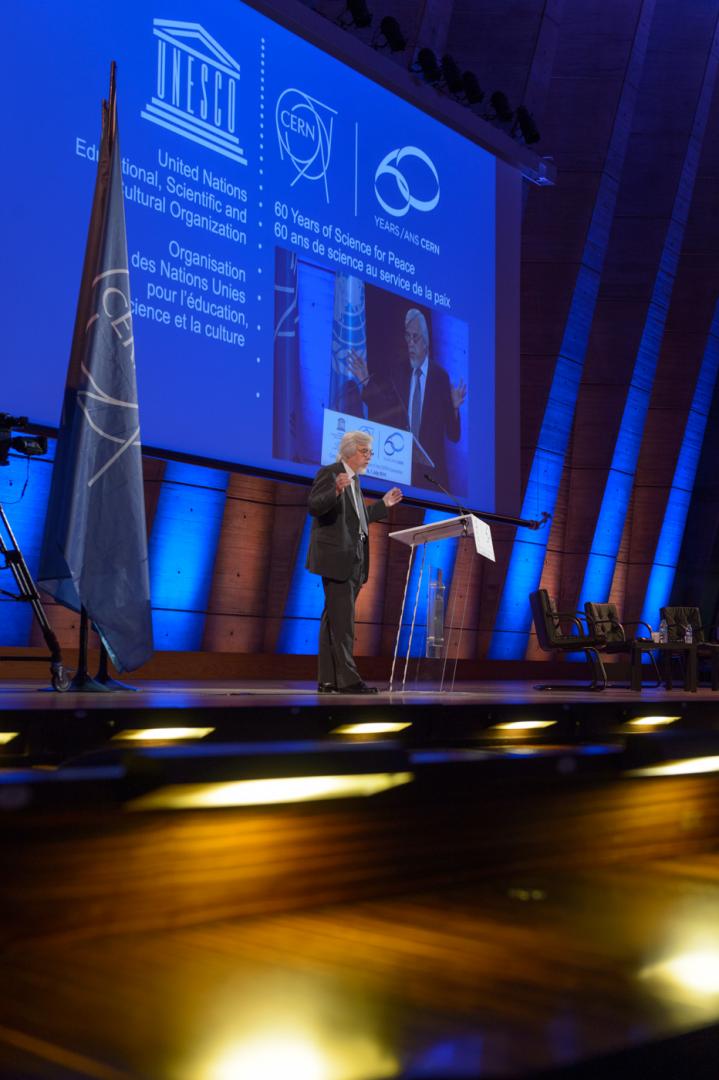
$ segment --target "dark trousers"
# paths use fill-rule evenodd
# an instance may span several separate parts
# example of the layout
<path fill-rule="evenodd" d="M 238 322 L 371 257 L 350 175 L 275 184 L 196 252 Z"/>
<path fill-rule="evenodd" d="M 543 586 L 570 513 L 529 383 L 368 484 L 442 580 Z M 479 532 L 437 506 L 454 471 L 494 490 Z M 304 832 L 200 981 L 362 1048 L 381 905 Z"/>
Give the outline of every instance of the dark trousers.
<path fill-rule="evenodd" d="M 320 623 L 318 681 L 341 688 L 362 681 L 353 657 L 355 618 L 355 602 L 364 580 L 364 562 L 359 560 L 352 575 L 346 582 L 322 577 L 325 599 L 325 603 Z"/>

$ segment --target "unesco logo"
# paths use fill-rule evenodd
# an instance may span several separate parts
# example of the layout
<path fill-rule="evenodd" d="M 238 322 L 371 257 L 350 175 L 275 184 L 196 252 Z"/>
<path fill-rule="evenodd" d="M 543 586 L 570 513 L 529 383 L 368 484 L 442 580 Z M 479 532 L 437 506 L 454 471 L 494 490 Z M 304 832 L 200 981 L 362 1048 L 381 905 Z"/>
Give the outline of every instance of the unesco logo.
<path fill-rule="evenodd" d="M 326 200 L 329 204 L 327 173 L 330 162 L 334 119 L 337 114 L 335 110 L 295 88 L 288 88 L 278 97 L 275 113 L 276 127 L 281 159 L 287 158 L 293 166 L 296 174 L 292 179 L 291 186 L 295 185 L 299 180 L 322 181 Z"/>
<path fill-rule="evenodd" d="M 423 212 L 430 212 L 439 204 L 440 188 L 438 172 L 433 162 L 423 150 L 413 145 L 391 150 L 378 165 L 374 179 L 375 195 L 382 208 L 392 217 L 404 217 L 411 208 Z"/>
<path fill-rule="evenodd" d="M 159 18 L 153 20 L 153 33 L 157 43 L 154 92 L 141 114 L 142 118 L 244 165 L 247 161 L 237 135 L 237 104 L 240 66 L 200 24 Z"/>

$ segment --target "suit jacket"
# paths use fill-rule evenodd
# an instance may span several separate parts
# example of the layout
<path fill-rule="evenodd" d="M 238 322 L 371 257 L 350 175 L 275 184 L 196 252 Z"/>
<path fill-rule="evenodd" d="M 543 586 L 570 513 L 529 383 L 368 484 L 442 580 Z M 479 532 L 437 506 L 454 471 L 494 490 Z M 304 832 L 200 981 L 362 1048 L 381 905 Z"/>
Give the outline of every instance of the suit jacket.
<path fill-rule="evenodd" d="M 416 448 L 413 455 L 412 484 L 427 487 L 423 479 L 425 471 L 431 473 L 443 486 L 450 488 L 446 458 L 446 440 L 458 443 L 461 432 L 460 417 L 452 402 L 450 378 L 446 370 L 429 359 L 418 440 L 435 465 L 431 467 L 424 461 Z M 363 397 L 368 407 L 369 418 L 394 427 L 409 430 L 409 407 L 412 373 L 411 365 L 407 361 L 394 376 L 384 379 L 373 375 L 363 390 Z"/>
<path fill-rule="evenodd" d="M 364 557 L 363 582 L 367 580 L 369 569 L 369 538 L 364 543 L 360 537 L 360 524 L 351 491 L 347 487 L 338 498 L 335 489 L 336 476 L 341 472 L 346 471 L 341 461 L 319 469 L 309 494 L 308 507 L 313 520 L 306 566 L 309 571 L 339 581 L 347 581 Z M 381 498 L 369 507 L 365 501 L 365 509 L 368 523 L 387 517 L 388 510 Z"/>

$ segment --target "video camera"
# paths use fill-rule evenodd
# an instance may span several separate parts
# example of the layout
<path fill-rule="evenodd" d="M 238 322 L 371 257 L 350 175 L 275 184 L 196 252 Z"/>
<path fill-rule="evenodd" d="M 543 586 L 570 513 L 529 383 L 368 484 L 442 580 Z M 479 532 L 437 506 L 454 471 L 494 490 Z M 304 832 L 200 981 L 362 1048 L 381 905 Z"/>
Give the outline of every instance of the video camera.
<path fill-rule="evenodd" d="M 11 449 L 20 454 L 31 456 L 45 455 L 47 451 L 47 439 L 44 435 L 33 434 L 13 436 L 12 431 L 27 431 L 29 422 L 27 417 L 18 417 L 5 413 L 0 413 L 0 467 L 9 465 L 8 456 Z"/>

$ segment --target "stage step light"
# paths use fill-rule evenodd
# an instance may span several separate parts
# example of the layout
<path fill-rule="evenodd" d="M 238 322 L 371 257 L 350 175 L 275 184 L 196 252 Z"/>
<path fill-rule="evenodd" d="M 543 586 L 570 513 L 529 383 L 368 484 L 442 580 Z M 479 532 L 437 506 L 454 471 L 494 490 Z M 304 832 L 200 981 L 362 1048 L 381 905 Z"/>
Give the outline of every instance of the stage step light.
<path fill-rule="evenodd" d="M 633 769 L 626 774 L 633 777 L 664 777 L 696 775 L 719 772 L 719 755 L 706 756 L 668 761 L 661 764 Z"/>
<path fill-rule="evenodd" d="M 412 782 L 415 776 L 410 772 L 388 773 L 300 776 L 207 783 L 170 784 L 138 797 L 127 803 L 128 810 L 202 809 L 270 805 L 371 796 Z"/>
<path fill-rule="evenodd" d="M 489 730 L 514 731 L 522 731 L 542 729 L 548 728 L 556 725 L 557 721 L 551 720 L 532 720 L 523 720 L 504 722 L 493 725 Z"/>
<path fill-rule="evenodd" d="M 125 729 L 118 732 L 111 738 L 113 742 L 123 741 L 134 742 L 170 742 L 190 740 L 199 740 L 204 738 L 215 731 L 215 727 L 171 727 L 162 727 L 139 729 Z"/>
<path fill-rule="evenodd" d="M 398 733 L 411 727 L 411 721 L 399 722 L 380 721 L 382 722 L 362 722 L 343 724 L 332 730 L 331 734 L 358 735 L 393 734 Z"/>
<path fill-rule="evenodd" d="M 627 725 L 636 728 L 644 728 L 649 729 L 662 726 L 666 726 L 680 720 L 681 716 L 650 715 L 632 718 L 627 721 Z"/>

